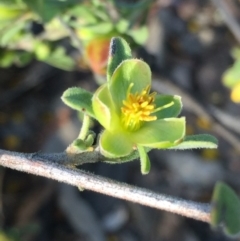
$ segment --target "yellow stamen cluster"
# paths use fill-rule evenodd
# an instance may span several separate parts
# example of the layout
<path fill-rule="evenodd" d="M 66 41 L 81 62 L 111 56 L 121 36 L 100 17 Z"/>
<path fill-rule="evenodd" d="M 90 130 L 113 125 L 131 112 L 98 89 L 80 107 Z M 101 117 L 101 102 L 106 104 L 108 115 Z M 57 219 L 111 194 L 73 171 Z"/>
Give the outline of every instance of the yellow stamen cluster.
<path fill-rule="evenodd" d="M 139 129 L 141 125 L 144 121 L 153 121 L 157 119 L 157 117 L 155 116 L 151 116 L 151 113 L 156 112 L 154 103 L 156 94 L 156 92 L 149 94 L 150 88 L 150 86 L 148 86 L 144 89 L 143 89 L 141 93 L 136 93 L 134 94 L 130 93 L 132 86 L 133 88 L 133 82 L 128 88 L 126 100 L 123 101 L 123 107 L 121 108 L 122 114 L 122 120 L 124 125 L 126 129 L 131 130 L 131 131 Z"/>

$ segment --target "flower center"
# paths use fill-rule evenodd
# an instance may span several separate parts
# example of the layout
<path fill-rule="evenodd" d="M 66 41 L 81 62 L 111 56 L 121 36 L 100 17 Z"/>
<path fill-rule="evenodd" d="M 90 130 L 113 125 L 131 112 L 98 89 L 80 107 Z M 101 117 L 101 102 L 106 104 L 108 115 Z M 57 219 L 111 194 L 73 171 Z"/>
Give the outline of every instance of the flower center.
<path fill-rule="evenodd" d="M 123 107 L 121 108 L 122 114 L 122 119 L 124 126 L 127 130 L 134 131 L 140 128 L 140 127 L 144 121 L 153 121 L 157 119 L 157 117 L 155 116 L 151 116 L 151 113 L 156 112 L 154 103 L 156 94 L 156 92 L 149 94 L 150 90 L 150 86 L 148 86 L 139 93 L 138 92 L 134 94 L 130 93 L 132 87 L 135 84 L 131 83 L 128 88 L 126 100 L 123 101 Z"/>

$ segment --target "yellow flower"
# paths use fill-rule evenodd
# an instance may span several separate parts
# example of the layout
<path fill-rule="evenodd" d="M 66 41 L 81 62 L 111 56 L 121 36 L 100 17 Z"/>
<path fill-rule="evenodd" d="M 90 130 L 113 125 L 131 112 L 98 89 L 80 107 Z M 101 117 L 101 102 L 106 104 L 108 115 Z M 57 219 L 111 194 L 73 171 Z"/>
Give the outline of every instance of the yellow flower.
<path fill-rule="evenodd" d="M 240 103 L 240 82 L 234 86 L 231 92 L 231 100 L 236 103 Z"/>
<path fill-rule="evenodd" d="M 92 103 L 95 117 L 105 129 L 100 136 L 99 143 L 100 150 L 103 155 L 110 158 L 115 158 L 127 156 L 137 149 L 140 154 L 146 155 L 143 148 L 168 148 L 178 145 L 185 136 L 185 118 L 176 118 L 180 112 L 182 105 L 180 96 L 158 95 L 154 92 L 150 94 L 151 80 L 151 72 L 149 66 L 143 61 L 136 59 L 129 59 L 123 61 L 116 69 L 113 73 L 109 81 L 98 89 L 93 96 Z M 142 170 L 143 173 L 147 173 L 149 169 Z"/>

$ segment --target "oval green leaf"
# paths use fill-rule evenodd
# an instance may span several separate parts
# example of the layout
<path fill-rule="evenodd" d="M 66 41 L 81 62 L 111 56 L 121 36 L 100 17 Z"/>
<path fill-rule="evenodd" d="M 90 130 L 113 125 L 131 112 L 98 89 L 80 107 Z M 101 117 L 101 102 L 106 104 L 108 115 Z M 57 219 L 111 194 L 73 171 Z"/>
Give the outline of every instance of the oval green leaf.
<path fill-rule="evenodd" d="M 196 135 L 186 136 L 182 142 L 176 146 L 172 147 L 171 149 L 181 150 L 188 149 L 207 148 L 213 149 L 218 147 L 218 143 L 217 139 L 213 136 L 208 134 L 198 134 L 200 135 Z"/>
<path fill-rule="evenodd" d="M 95 118 L 92 107 L 92 93 L 89 92 L 81 88 L 77 87 L 74 87 L 67 89 L 63 94 L 61 98 L 64 103 L 73 109 L 86 113 L 92 117 Z"/>
<path fill-rule="evenodd" d="M 130 154 L 133 150 L 133 145 L 130 141 L 128 137 L 129 136 L 124 135 L 124 133 L 111 133 L 105 130 L 101 135 L 100 137 L 99 144 L 101 154 L 109 158 L 116 158 L 126 156 Z"/>
<path fill-rule="evenodd" d="M 211 218 L 210 222 L 213 228 L 217 228 L 219 226 L 223 226 L 223 229 L 226 235 L 233 237 L 239 236 L 240 232 L 240 202 L 239 198 L 231 188 L 222 182 L 218 182 L 215 187 L 212 199 L 212 203 Z"/>
<path fill-rule="evenodd" d="M 131 133 L 130 137 L 132 141 L 138 145 L 145 146 L 145 147 L 158 148 L 165 149 L 175 145 L 183 139 L 185 135 L 185 118 L 170 118 L 166 119 L 163 119 L 145 123 L 144 124 L 138 131 L 134 132 Z"/>

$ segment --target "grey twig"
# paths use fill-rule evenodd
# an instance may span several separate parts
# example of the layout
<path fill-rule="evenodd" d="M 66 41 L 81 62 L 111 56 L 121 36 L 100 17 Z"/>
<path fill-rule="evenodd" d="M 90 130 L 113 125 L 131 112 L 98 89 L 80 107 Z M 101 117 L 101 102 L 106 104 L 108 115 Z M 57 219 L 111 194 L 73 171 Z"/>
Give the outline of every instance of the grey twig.
<path fill-rule="evenodd" d="M 232 115 L 228 113 L 213 105 L 208 106 L 210 107 L 209 109 L 214 116 L 219 122 L 230 130 L 238 134 L 240 134 L 240 124 L 239 126 L 240 120 L 240 115 Z"/>
<path fill-rule="evenodd" d="M 240 26 L 233 14 L 229 8 L 228 5 L 230 2 L 225 0 L 212 0 L 213 3 L 219 11 L 230 30 L 238 41 L 240 44 Z"/>
<path fill-rule="evenodd" d="M 210 218 L 210 205 L 181 199 L 161 194 L 156 193 L 146 189 L 140 188 L 95 175 L 72 167 L 59 164 L 58 161 L 66 158 L 66 154 L 62 153 L 51 155 L 52 154 L 45 155 L 40 158 L 39 159 L 38 154 L 29 154 L 0 150 L 0 165 L 20 171 L 52 179 L 75 186 L 90 190 L 118 198 L 130 201 L 151 207 L 171 212 L 191 218 L 205 222 L 209 222 Z"/>

